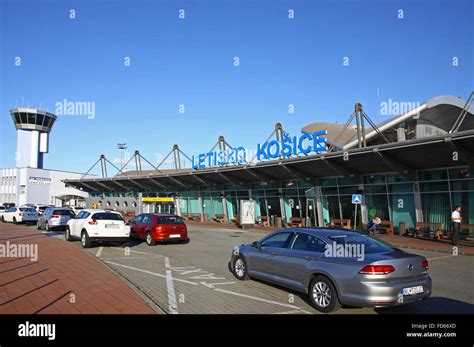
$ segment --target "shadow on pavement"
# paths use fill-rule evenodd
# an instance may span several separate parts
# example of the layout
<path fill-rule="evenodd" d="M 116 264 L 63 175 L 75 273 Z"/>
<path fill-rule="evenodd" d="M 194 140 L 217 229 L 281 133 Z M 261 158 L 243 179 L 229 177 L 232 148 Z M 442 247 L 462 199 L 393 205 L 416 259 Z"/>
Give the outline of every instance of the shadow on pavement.
<path fill-rule="evenodd" d="M 404 305 L 386 308 L 376 308 L 375 311 L 379 314 L 454 314 L 474 314 L 474 305 L 472 304 L 457 300 L 443 297 L 430 297 L 430 298 Z"/>

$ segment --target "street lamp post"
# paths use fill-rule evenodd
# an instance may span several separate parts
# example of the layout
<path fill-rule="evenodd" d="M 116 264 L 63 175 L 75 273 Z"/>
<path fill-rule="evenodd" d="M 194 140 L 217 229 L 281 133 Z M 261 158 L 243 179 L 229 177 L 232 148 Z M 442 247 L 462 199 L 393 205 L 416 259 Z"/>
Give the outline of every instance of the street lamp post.
<path fill-rule="evenodd" d="M 122 169 L 123 165 L 123 151 L 128 147 L 127 143 L 117 143 L 117 148 L 121 151 L 120 158 L 120 169 Z"/>

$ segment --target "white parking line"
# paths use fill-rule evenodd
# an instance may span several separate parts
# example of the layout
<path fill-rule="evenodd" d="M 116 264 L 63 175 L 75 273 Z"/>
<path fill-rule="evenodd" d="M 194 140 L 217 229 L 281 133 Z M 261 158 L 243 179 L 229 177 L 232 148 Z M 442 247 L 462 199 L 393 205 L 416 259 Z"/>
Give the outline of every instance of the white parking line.
<path fill-rule="evenodd" d="M 147 256 L 137 257 L 126 256 L 122 257 L 106 257 L 101 259 L 106 260 L 136 260 L 147 259 L 162 258 L 162 256 Z"/>
<path fill-rule="evenodd" d="M 215 289 L 215 291 L 217 291 L 225 293 L 250 299 L 276 305 L 285 307 L 297 310 L 300 310 L 300 307 L 294 305 L 286 304 L 271 300 L 269 300 L 257 297 L 239 293 L 234 292 L 218 288 Z"/>
<path fill-rule="evenodd" d="M 125 265 L 118 263 L 113 262 L 105 260 L 104 261 L 104 262 L 110 264 L 121 267 L 136 271 L 141 272 L 155 276 L 163 278 L 168 278 L 166 277 L 168 276 L 157 273 L 145 270 L 138 268 Z M 200 283 L 197 283 L 185 280 L 175 278 L 174 281 L 182 282 L 185 283 L 193 285 L 197 285 Z"/>
<path fill-rule="evenodd" d="M 129 266 L 107 260 L 115 258 L 101 258 L 105 263 L 155 276 L 167 279 L 166 280 L 168 295 L 169 312 L 175 315 L 178 311 L 176 296 L 174 288 L 174 281 L 180 282 L 193 285 L 197 285 L 201 284 L 216 291 L 257 301 L 288 308 L 293 310 L 280 313 L 280 314 L 293 313 L 304 313 L 311 314 L 311 312 L 306 311 L 296 305 L 287 304 L 250 295 L 244 294 L 213 287 L 216 285 L 231 284 L 236 282 L 211 283 L 203 282 L 198 283 L 173 277 L 172 273 L 173 269 L 181 274 L 191 272 L 206 272 L 201 269 L 197 269 L 194 267 L 171 267 L 170 265 L 169 258 L 165 256 L 130 250 L 130 252 L 133 252 L 146 255 L 151 256 L 150 258 L 164 257 L 165 259 L 166 275 L 161 274 L 135 267 Z M 148 257 L 133 257 L 135 258 L 126 257 L 117 259 L 147 259 Z M 113 249 L 119 250 L 123 251 L 123 249 L 121 248 L 110 247 Z M 192 269 L 195 271 L 190 271 Z"/>
<path fill-rule="evenodd" d="M 96 254 L 96 257 L 100 257 L 103 250 L 103 249 L 102 245 L 101 248 L 100 246 Z"/>
<path fill-rule="evenodd" d="M 169 258 L 165 256 L 166 278 L 168 297 L 168 301 L 170 313 L 174 314 L 178 314 L 178 310 L 175 292 L 174 288 L 172 272 L 170 269 L 170 265 Z"/>
<path fill-rule="evenodd" d="M 113 249 L 122 251 L 123 253 L 126 250 L 133 253 L 141 254 L 153 256 L 158 256 L 163 257 L 162 255 L 151 253 L 142 252 L 133 250 L 129 248 L 128 249 L 124 248 L 113 247 L 109 247 L 109 249 Z"/>

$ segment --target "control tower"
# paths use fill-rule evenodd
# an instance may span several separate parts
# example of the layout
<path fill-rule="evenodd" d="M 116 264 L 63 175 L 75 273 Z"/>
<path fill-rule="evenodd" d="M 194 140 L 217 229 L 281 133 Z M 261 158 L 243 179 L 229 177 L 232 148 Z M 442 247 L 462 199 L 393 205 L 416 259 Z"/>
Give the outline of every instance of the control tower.
<path fill-rule="evenodd" d="M 16 167 L 29 167 L 42 169 L 44 153 L 48 153 L 49 132 L 51 131 L 53 125 L 57 119 L 56 115 L 36 109 L 26 108 L 18 108 L 9 110 L 17 131 L 17 142 Z"/>

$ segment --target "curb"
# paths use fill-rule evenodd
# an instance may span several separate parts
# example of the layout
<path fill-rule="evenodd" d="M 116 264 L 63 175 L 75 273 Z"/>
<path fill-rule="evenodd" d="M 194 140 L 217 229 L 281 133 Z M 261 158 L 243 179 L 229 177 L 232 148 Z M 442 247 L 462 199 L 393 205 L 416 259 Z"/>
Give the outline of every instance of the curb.
<path fill-rule="evenodd" d="M 452 249 L 435 249 L 423 247 L 415 247 L 411 246 L 401 245 L 391 244 L 394 246 L 400 248 L 416 250 L 427 251 L 439 253 L 450 254 L 452 254 Z M 459 250 L 458 255 L 469 256 L 474 256 L 474 254 L 460 251 Z"/>

